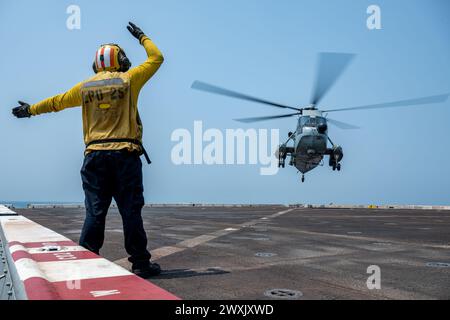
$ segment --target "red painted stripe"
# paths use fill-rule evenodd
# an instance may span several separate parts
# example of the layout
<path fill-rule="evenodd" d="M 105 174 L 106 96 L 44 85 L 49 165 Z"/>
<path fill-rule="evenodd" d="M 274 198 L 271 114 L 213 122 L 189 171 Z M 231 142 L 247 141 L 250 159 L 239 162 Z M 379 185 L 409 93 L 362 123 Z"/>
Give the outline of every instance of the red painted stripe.
<path fill-rule="evenodd" d="M 27 296 L 29 300 L 61 300 L 61 298 L 58 294 L 56 289 L 48 280 L 36 277 L 32 277 L 24 281 L 24 285 Z"/>
<path fill-rule="evenodd" d="M 110 67 L 114 68 L 115 67 L 114 60 L 114 56 L 115 48 L 113 47 L 111 47 L 110 52 Z"/>
<path fill-rule="evenodd" d="M 103 59 L 104 57 L 104 55 L 105 47 L 102 47 L 100 53 L 100 59 L 103 55 Z M 104 58 L 103 60 L 101 58 L 101 66 L 103 70 L 105 68 Z"/>
<path fill-rule="evenodd" d="M 179 298 L 163 289 L 153 284 L 134 275 L 122 276 L 103 278 L 89 279 L 77 281 L 66 281 L 51 283 L 58 295 L 62 299 L 97 300 L 179 300 Z M 108 291 L 115 294 L 102 295 L 100 291 Z"/>
<path fill-rule="evenodd" d="M 31 254 L 22 250 L 20 250 L 13 253 L 12 257 L 14 261 L 18 261 L 19 259 L 28 258 L 38 262 L 64 261 L 71 260 L 94 259 L 98 259 L 99 256 L 89 251 L 79 251 L 57 252 L 51 252 L 35 253 Z"/>
<path fill-rule="evenodd" d="M 153 284 L 134 275 L 122 276 L 115 277 L 53 282 L 40 278 L 31 278 L 24 281 L 25 289 L 30 300 L 125 300 L 180 300 L 180 298 Z"/>
<path fill-rule="evenodd" d="M 29 259 L 33 259 L 29 253 L 26 251 L 20 250 L 13 253 L 12 252 L 12 257 L 13 261 L 19 261 L 17 260 L 27 258 Z"/>
<path fill-rule="evenodd" d="M 66 241 L 58 241 L 50 242 L 52 241 L 46 242 L 30 242 L 22 243 L 24 242 L 15 241 L 7 242 L 10 247 L 14 245 L 20 245 L 26 248 L 37 248 L 47 246 L 78 246 L 78 244 L 72 241 L 68 240 Z"/>
<path fill-rule="evenodd" d="M 35 254 L 32 254 L 32 259 L 38 262 L 61 261 L 73 260 L 92 259 L 97 259 L 100 257 L 97 255 L 89 251 L 73 251 L 71 252 L 51 252 Z"/>

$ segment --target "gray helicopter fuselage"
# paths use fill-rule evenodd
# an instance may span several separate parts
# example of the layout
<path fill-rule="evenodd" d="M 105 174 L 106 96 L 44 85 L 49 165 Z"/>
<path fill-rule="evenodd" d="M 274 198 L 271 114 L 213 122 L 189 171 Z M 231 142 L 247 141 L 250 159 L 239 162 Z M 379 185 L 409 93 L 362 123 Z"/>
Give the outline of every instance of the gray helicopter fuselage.
<path fill-rule="evenodd" d="M 301 173 L 305 173 L 317 167 L 322 161 L 327 149 L 328 135 L 327 123 L 326 118 L 324 118 L 319 110 L 304 110 L 303 115 L 299 118 L 296 133 L 295 131 L 293 139 L 294 145 L 294 153 L 292 153 L 292 160 L 294 165 Z"/>
<path fill-rule="evenodd" d="M 290 134 L 285 143 L 280 144 L 275 154 L 278 158 L 278 167 L 284 168 L 286 158 L 290 156 L 289 165 L 294 166 L 302 173 L 302 183 L 305 179 L 304 174 L 320 165 L 325 155 L 329 156 L 329 166 L 334 170 L 341 171 L 341 161 L 344 155 L 342 147 L 333 143 L 328 136 L 328 123 L 342 129 L 359 129 L 353 125 L 330 118 L 324 118 L 323 112 L 327 113 L 331 112 L 401 107 L 420 105 L 427 105 L 433 103 L 441 103 L 447 101 L 450 93 L 382 103 L 340 108 L 329 109 L 322 106 L 318 107 L 321 101 L 352 61 L 355 55 L 347 53 L 323 52 L 319 54 L 315 80 L 309 106 L 303 107 L 295 107 L 259 98 L 198 81 L 192 84 L 191 88 L 238 99 L 258 103 L 291 111 L 292 113 L 268 116 L 234 119 L 241 122 L 248 123 L 299 116 L 298 124 L 295 132 Z M 332 148 L 326 148 L 329 141 Z M 289 146 L 292 140 L 293 146 Z"/>

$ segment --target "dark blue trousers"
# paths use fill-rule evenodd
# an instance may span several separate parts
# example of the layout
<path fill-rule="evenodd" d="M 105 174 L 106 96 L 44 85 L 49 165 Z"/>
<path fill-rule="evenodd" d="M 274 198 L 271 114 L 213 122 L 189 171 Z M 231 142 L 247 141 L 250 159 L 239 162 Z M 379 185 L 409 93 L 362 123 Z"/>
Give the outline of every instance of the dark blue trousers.
<path fill-rule="evenodd" d="M 147 238 L 141 215 L 141 211 L 144 204 L 142 174 L 142 164 L 138 154 L 122 150 L 112 150 L 110 151 L 95 151 L 86 155 L 81 171 L 82 182 L 85 195 L 86 217 L 80 239 L 80 245 L 93 252 L 98 254 L 104 242 L 105 220 L 112 198 L 116 201 L 123 223 L 125 246 L 126 251 L 130 255 L 129 260 L 136 267 L 147 264 L 151 256 L 147 249 Z"/>

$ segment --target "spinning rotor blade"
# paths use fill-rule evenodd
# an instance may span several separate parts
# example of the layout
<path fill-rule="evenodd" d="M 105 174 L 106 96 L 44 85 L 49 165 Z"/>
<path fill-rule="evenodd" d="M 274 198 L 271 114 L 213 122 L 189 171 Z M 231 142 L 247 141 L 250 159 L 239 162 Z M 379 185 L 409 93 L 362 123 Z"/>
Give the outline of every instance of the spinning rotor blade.
<path fill-rule="evenodd" d="M 232 119 L 239 122 L 250 123 L 254 122 L 263 121 L 274 119 L 290 117 L 296 115 L 300 115 L 300 113 L 299 112 L 295 113 L 283 115 L 271 116 L 256 117 L 248 118 Z"/>
<path fill-rule="evenodd" d="M 351 62 L 355 55 L 346 53 L 330 53 L 326 52 L 324 53 L 320 53 L 318 57 L 318 61 L 316 69 L 316 78 L 314 88 L 312 94 L 311 101 L 310 101 L 312 105 L 317 105 L 322 99 L 338 79 Z"/>
<path fill-rule="evenodd" d="M 414 99 L 391 102 L 378 104 L 369 105 L 354 107 L 337 109 L 327 110 L 323 112 L 345 111 L 354 110 L 375 109 L 382 108 L 405 107 L 411 106 L 438 103 L 445 102 L 450 94 L 441 94 L 443 95 L 428 96 Z"/>
<path fill-rule="evenodd" d="M 235 98 L 264 104 L 269 105 L 276 107 L 290 109 L 294 110 L 301 111 L 302 109 L 291 107 L 265 100 L 254 97 L 222 88 L 213 85 L 198 81 L 194 81 L 191 88 L 199 90 L 217 94 Z"/>
<path fill-rule="evenodd" d="M 328 118 L 327 117 L 327 122 L 332 124 L 341 129 L 360 129 L 360 127 L 356 126 L 343 122 Z"/>

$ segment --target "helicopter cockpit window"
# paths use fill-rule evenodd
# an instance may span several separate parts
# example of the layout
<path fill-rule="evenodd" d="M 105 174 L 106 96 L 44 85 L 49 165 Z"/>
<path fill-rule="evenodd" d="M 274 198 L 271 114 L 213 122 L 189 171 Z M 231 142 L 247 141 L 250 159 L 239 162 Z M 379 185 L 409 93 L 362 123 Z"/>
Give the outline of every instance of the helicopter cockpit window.
<path fill-rule="evenodd" d="M 304 116 L 300 118 L 300 126 L 303 127 L 307 126 L 308 127 L 317 127 L 322 124 L 326 124 L 326 120 L 322 117 L 316 117 Z"/>
<path fill-rule="evenodd" d="M 299 123 L 300 127 L 304 127 L 305 125 L 308 121 L 310 117 L 306 116 L 302 116 L 301 118 L 300 116 Z"/>

